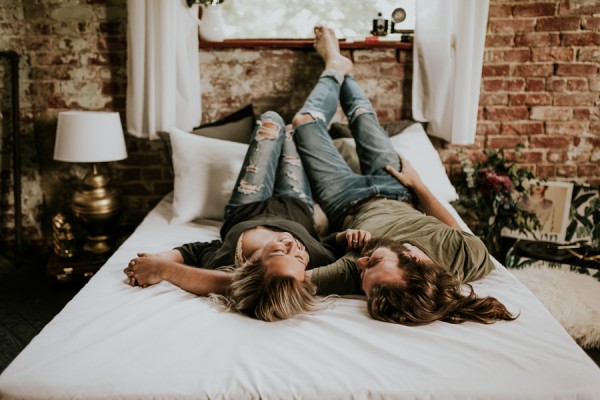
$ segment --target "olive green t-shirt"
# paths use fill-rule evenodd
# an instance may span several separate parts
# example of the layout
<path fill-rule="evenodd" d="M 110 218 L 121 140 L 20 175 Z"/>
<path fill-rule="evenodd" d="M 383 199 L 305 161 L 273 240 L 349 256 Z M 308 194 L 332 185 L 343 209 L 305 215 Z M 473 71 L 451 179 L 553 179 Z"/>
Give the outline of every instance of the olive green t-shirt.
<path fill-rule="evenodd" d="M 401 201 L 382 199 L 370 203 L 362 207 L 347 224 L 346 228 L 368 230 L 374 237 L 383 237 L 403 241 L 416 246 L 435 262 L 447 270 L 460 281 L 466 283 L 483 277 L 489 273 L 494 267 L 486 247 L 479 238 L 469 233 L 450 227 L 434 217 L 427 216 L 407 203 Z M 313 270 L 311 280 L 318 286 L 318 294 L 324 295 L 331 294 L 362 294 L 360 272 L 356 265 L 357 253 L 350 252 L 334 263 Z"/>

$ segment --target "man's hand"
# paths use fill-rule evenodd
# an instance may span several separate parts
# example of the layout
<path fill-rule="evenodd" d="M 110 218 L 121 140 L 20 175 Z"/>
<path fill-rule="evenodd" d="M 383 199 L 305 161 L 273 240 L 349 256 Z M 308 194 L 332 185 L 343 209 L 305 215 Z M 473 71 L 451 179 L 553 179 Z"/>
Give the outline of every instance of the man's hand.
<path fill-rule="evenodd" d="M 401 173 L 389 165 L 384 169 L 406 187 L 412 189 L 416 196 L 418 201 L 419 207 L 426 215 L 432 216 L 449 226 L 456 229 L 461 229 L 460 224 L 452 215 L 431 192 L 427 186 L 423 182 L 417 172 L 407 160 L 401 158 L 402 168 Z"/>
<path fill-rule="evenodd" d="M 411 164 L 405 159 L 401 157 L 402 170 L 401 172 L 390 166 L 386 166 L 386 171 L 395 178 L 401 183 L 405 186 L 409 188 L 414 188 L 422 184 L 421 178 L 417 172 Z"/>
<path fill-rule="evenodd" d="M 367 231 L 363 230 L 347 229 L 347 230 L 340 232 L 336 235 L 336 239 L 337 243 L 342 244 L 346 243 L 348 249 L 354 250 L 358 250 L 362 249 L 371 238 L 371 233 Z"/>

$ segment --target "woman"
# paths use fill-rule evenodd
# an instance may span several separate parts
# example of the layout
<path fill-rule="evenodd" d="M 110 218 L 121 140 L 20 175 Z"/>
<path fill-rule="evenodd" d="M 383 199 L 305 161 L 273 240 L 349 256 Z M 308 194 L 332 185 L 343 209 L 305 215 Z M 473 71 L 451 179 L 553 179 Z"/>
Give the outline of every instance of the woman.
<path fill-rule="evenodd" d="M 486 323 L 515 319 L 499 301 L 491 297 L 477 298 L 472 289 L 464 295 L 460 285 L 486 276 L 494 267 L 486 248 L 477 237 L 461 230 L 459 224 L 422 182 L 417 173 L 406 161 L 401 161 L 380 125 L 370 101 L 350 73 L 352 69 L 352 62 L 340 54 L 337 39 L 330 29 L 317 27 L 315 31 L 317 38 L 316 49 L 325 61 L 325 69 L 313 91 L 293 121 L 296 144 L 317 200 L 336 229 L 364 229 L 374 236 L 388 239 L 371 241 L 364 250 L 364 257 L 357 260 L 353 255 L 347 255 L 334 264 L 307 272 L 321 294 L 344 294 L 364 292 L 367 296 L 369 315 L 379 320 L 410 325 L 420 325 L 439 320 L 454 323 L 469 321 Z M 363 175 L 354 174 L 334 147 L 326 128 L 337 109 L 338 100 L 347 117 L 354 137 Z M 412 206 L 413 201 L 418 204 L 423 213 Z"/>
<path fill-rule="evenodd" d="M 228 307 L 261 320 L 274 321 L 288 318 L 299 313 L 315 309 L 314 286 L 305 277 L 305 270 L 332 263 L 336 255 L 348 248 L 359 249 L 370 236 L 367 232 L 352 230 L 331 235 L 321 244 L 313 225 L 313 207 L 311 191 L 289 130 L 285 130 L 284 121 L 273 111 L 262 115 L 253 134 L 244 162 L 225 212 L 220 240 L 204 243 L 198 242 L 185 244 L 170 251 L 153 255 L 142 253 L 130 261 L 124 271 L 129 279 L 129 284 L 146 287 L 164 280 L 198 295 L 225 294 Z M 217 269 L 225 266 L 232 266 L 233 274 Z"/>

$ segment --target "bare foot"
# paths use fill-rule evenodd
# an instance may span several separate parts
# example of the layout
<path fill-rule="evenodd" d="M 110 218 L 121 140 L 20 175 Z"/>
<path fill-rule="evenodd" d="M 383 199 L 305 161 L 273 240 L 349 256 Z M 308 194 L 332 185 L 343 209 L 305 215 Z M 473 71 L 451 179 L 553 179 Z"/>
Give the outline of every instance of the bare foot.
<path fill-rule="evenodd" d="M 339 42 L 338 41 L 333 30 L 329 28 L 322 25 L 316 25 L 314 28 L 315 38 L 315 42 L 314 44 L 317 49 L 317 51 L 320 55 L 320 48 L 317 48 L 318 46 L 321 47 L 325 45 L 326 42 L 320 41 L 321 37 L 326 34 L 331 35 L 333 40 L 332 43 L 326 43 L 329 44 L 333 44 L 334 48 L 334 51 L 340 52 Z"/>
<path fill-rule="evenodd" d="M 319 25 L 314 27 L 315 37 L 315 48 L 318 54 L 322 57 L 325 62 L 325 68 L 339 73 L 343 76 L 351 72 L 353 65 L 351 61 L 340 53 L 339 43 L 332 29 Z"/>

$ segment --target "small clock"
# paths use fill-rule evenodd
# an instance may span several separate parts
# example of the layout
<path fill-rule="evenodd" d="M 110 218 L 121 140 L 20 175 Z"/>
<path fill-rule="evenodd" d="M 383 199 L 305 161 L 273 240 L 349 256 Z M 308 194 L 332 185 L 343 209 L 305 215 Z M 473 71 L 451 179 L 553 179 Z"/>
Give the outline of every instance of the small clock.
<path fill-rule="evenodd" d="M 398 8 L 394 9 L 391 16 L 392 20 L 394 23 L 398 23 L 403 22 L 406 18 L 406 11 L 402 8 Z"/>

